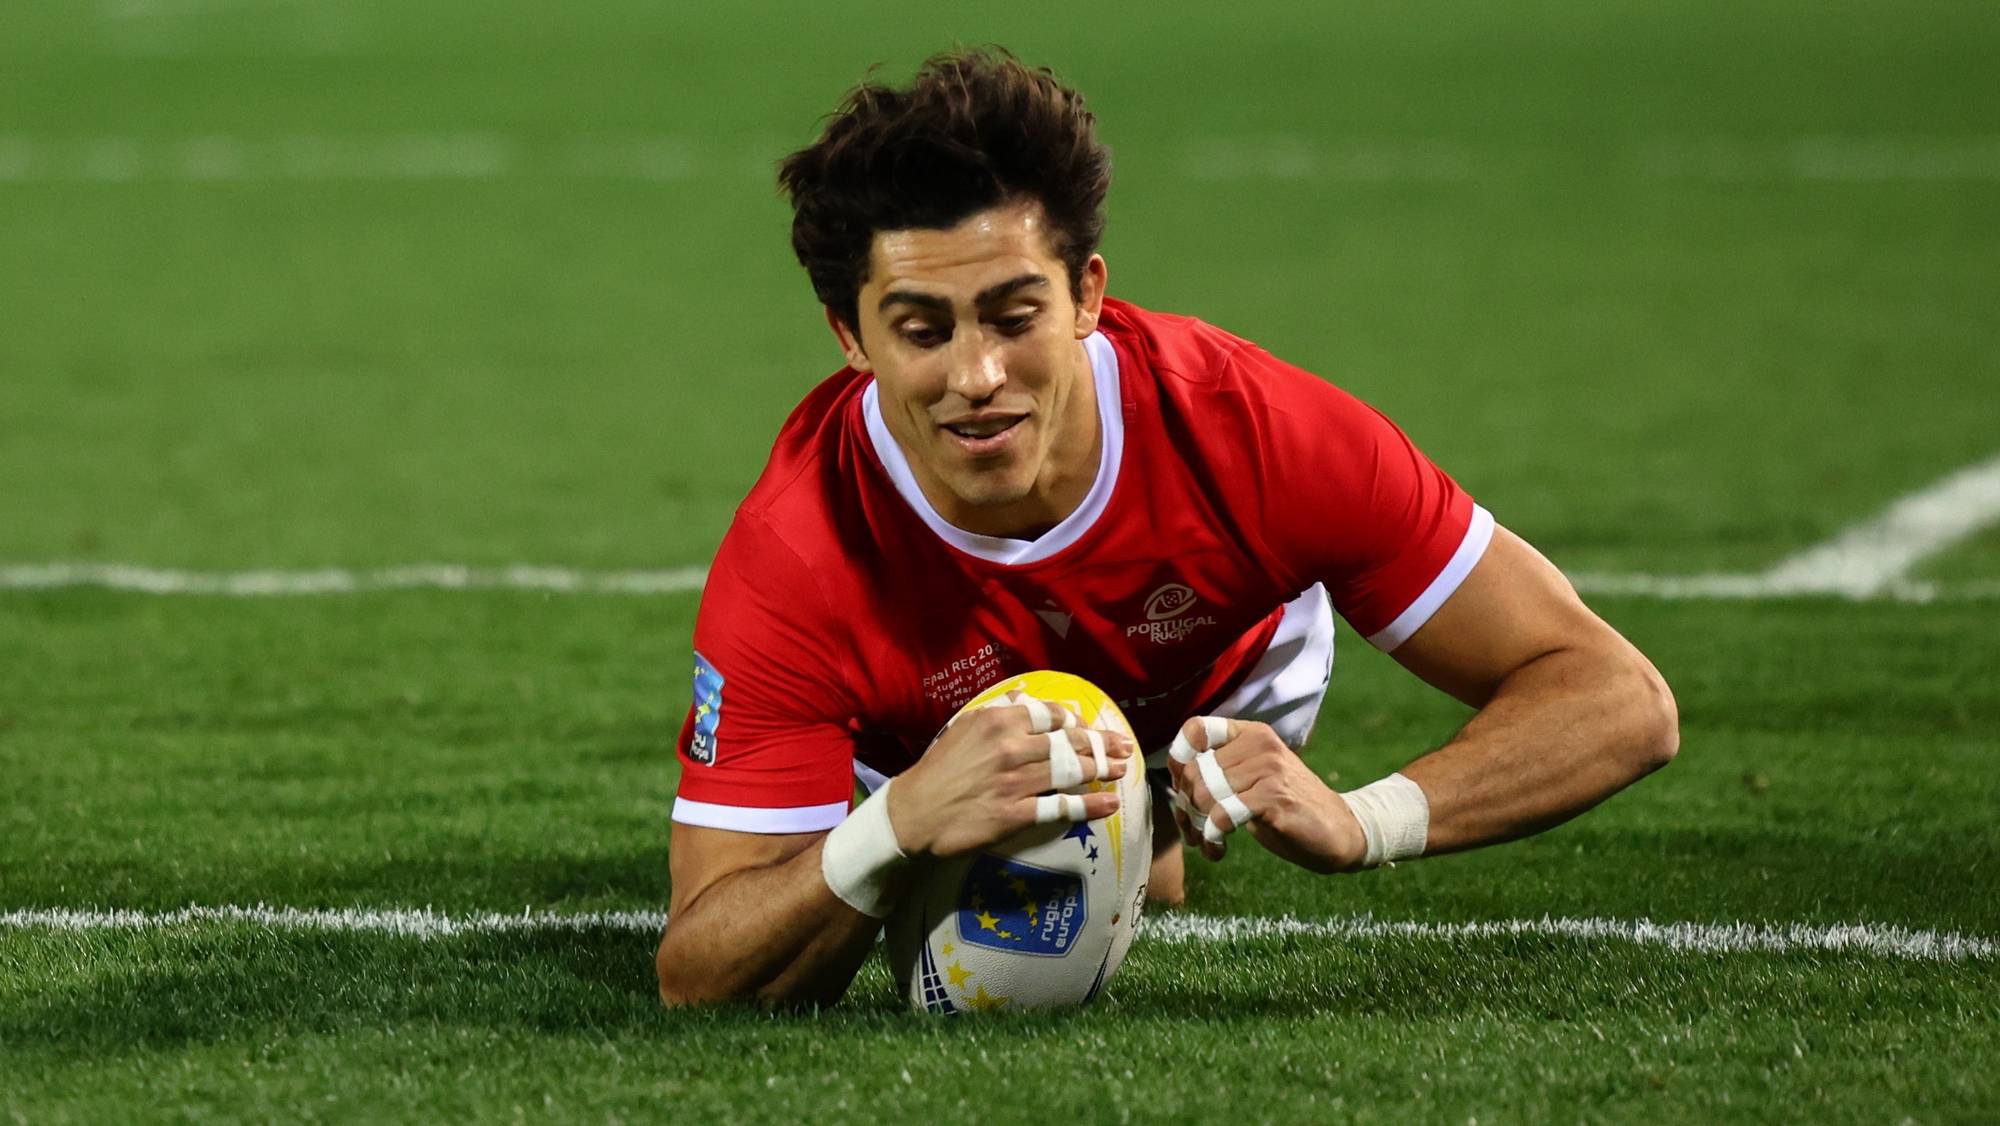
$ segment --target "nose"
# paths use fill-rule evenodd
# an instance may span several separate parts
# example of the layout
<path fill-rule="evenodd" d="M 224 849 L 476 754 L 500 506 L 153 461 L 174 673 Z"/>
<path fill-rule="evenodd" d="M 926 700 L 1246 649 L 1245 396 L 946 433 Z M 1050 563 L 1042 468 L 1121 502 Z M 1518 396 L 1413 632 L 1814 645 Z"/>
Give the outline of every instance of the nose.
<path fill-rule="evenodd" d="M 997 392 L 1006 381 L 1006 374 L 999 350 L 983 331 L 957 332 L 951 344 L 948 390 L 971 402 L 984 401 Z"/>

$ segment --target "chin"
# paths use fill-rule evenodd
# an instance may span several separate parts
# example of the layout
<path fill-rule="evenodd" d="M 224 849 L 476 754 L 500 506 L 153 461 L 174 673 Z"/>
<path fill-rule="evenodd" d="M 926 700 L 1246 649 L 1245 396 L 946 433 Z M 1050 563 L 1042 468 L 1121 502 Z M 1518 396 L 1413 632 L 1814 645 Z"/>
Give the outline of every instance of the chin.
<path fill-rule="evenodd" d="M 968 506 L 991 508 L 1014 504 L 1029 497 L 1032 486 L 1032 480 L 1015 480 L 1015 473 L 983 473 L 962 474 L 952 485 L 953 492 Z"/>

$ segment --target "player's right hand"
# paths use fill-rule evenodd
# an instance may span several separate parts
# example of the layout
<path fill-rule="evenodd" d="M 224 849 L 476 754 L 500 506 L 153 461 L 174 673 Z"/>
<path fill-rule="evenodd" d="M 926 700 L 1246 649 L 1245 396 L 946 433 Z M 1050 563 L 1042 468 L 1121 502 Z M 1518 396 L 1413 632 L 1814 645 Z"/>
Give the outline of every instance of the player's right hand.
<path fill-rule="evenodd" d="M 984 848 L 1052 816 L 1071 821 L 1094 820 L 1115 812 L 1120 804 L 1117 792 L 1059 793 L 1090 781 L 1121 779 L 1132 766 L 1136 745 L 1119 733 L 1081 728 L 1074 715 L 1057 705 L 985 707 L 959 716 L 911 768 L 898 776 L 889 792 L 890 818 L 900 846 L 907 855 L 951 856 Z M 1093 749 L 1093 738 L 1102 743 L 1102 770 Z"/>

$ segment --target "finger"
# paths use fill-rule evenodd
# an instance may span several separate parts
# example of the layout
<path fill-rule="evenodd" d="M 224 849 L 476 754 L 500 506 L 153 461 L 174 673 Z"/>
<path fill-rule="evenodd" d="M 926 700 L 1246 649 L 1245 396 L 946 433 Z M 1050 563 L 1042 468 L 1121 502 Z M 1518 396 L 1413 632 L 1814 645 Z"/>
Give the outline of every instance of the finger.
<path fill-rule="evenodd" d="M 1210 844 L 1222 845 L 1227 834 L 1242 826 L 1252 822 L 1254 815 L 1240 797 L 1233 795 L 1213 808 L 1202 827 L 1202 838 Z"/>
<path fill-rule="evenodd" d="M 1082 764 L 1067 731 L 1053 731 L 1046 734 L 1049 760 L 1050 788 L 1058 790 L 1064 790 L 1080 785 L 1084 780 L 1084 772 Z"/>
<path fill-rule="evenodd" d="M 1057 793 L 1036 797 L 1035 824 L 1044 824 L 1066 821 L 1071 822 L 1087 820 L 1086 808 L 1081 795 Z"/>
<path fill-rule="evenodd" d="M 1225 769 L 1212 751 L 1204 751 L 1198 755 L 1195 762 L 1203 787 L 1207 790 L 1211 800 L 1209 804 L 1226 806 L 1236 795 L 1236 790 Z M 1231 810 L 1232 815 L 1236 815 L 1236 810 Z"/>
<path fill-rule="evenodd" d="M 1233 739 L 1242 727 L 1237 722 L 1220 716 L 1197 716 L 1188 720 L 1177 734 L 1169 749 L 1169 755 L 1174 761 L 1184 764 L 1192 762 L 1199 751 L 1217 749 Z M 1190 729 L 1197 731 L 1205 744 L 1197 749 L 1190 734 Z"/>
<path fill-rule="evenodd" d="M 1050 704 L 1034 697 L 1024 695 L 1019 697 L 1018 704 L 1025 710 L 1030 733 L 1040 734 L 1076 726 L 1078 718 L 1067 709 Z"/>
<path fill-rule="evenodd" d="M 1201 837 L 1209 845 L 1223 846 L 1227 835 L 1238 824 L 1228 806 L 1233 802 L 1240 805 L 1240 799 L 1232 792 L 1227 798 L 1215 800 L 1210 806 L 1206 815 L 1201 822 Z"/>
<path fill-rule="evenodd" d="M 1084 795 L 1059 793 L 1042 795 L 1034 799 L 1034 823 L 1077 822 L 1100 819 L 1118 810 L 1120 803 L 1116 792 L 1103 792 Z"/>
<path fill-rule="evenodd" d="M 1109 774 L 1106 741 L 1102 732 L 1094 729 L 1082 729 L 1082 732 L 1088 741 L 1094 770 L 1092 775 L 1093 779 L 1103 779 Z"/>
<path fill-rule="evenodd" d="M 1177 829 L 1183 844 L 1189 846 L 1199 846 L 1200 839 L 1187 812 L 1187 799 L 1176 791 L 1169 791 L 1174 800 L 1170 808 Z"/>
<path fill-rule="evenodd" d="M 1254 815 L 1238 795 L 1213 750 L 1199 752 L 1195 759 L 1195 764 L 1200 773 L 1203 786 L 1207 789 L 1212 800 L 1212 806 L 1203 825 L 1203 837 L 1208 843 L 1219 845 L 1229 831 L 1252 820 Z"/>
<path fill-rule="evenodd" d="M 1049 783 L 1036 789 L 1067 789 L 1086 782 L 1113 781 L 1121 778 L 1131 769 L 1133 744 L 1116 734 L 1088 728 L 1074 728 L 1049 732 L 1032 740 L 1018 752 L 1018 763 L 1029 767 L 1043 760 L 1048 761 Z"/>
<path fill-rule="evenodd" d="M 1204 836 L 1213 842 L 1219 840 L 1220 835 L 1248 823 L 1254 819 L 1254 814 L 1233 788 L 1219 764 L 1215 764 L 1212 752 L 1205 752 L 1198 761 L 1202 765 L 1205 785 L 1212 799 L 1204 829 Z"/>

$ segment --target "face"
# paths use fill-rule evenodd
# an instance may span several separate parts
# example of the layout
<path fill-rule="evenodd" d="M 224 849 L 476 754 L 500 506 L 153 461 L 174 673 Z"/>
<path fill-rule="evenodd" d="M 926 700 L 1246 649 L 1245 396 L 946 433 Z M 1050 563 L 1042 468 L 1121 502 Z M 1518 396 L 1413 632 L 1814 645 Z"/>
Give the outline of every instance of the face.
<path fill-rule="evenodd" d="M 873 241 L 868 279 L 859 293 L 858 332 L 834 319 L 834 327 L 851 366 L 874 375 L 884 419 L 935 509 L 955 526 L 981 534 L 1019 536 L 1056 523 L 1079 505 L 1095 477 L 1100 439 L 1090 367 L 1080 342 L 1096 328 L 1107 278 L 1102 258 L 1093 256 L 1074 296 L 1062 260 L 1054 253 L 1040 204 L 1027 201 L 984 210 L 949 229 L 880 232 Z"/>

